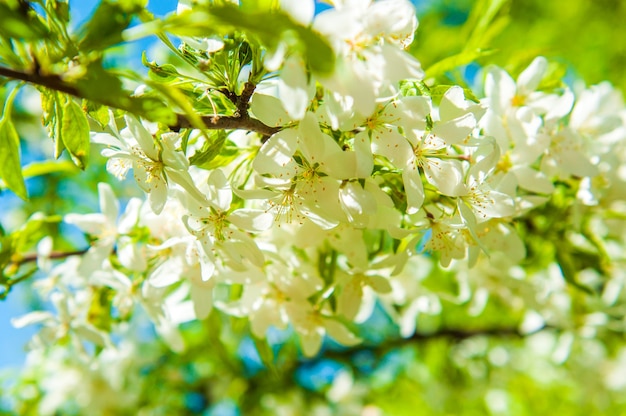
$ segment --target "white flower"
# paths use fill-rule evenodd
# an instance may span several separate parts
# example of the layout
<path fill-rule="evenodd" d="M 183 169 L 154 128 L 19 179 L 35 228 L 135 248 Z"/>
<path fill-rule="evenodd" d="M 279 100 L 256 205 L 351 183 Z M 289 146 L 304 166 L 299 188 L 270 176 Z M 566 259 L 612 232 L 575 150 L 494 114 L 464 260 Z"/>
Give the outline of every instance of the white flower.
<path fill-rule="evenodd" d="M 231 261 L 237 264 L 241 264 L 245 261 L 249 261 L 258 266 L 262 266 L 264 260 L 263 255 L 254 241 L 246 232 L 252 233 L 262 231 L 272 226 L 272 216 L 265 211 L 245 208 L 231 209 L 233 194 L 229 183 L 221 170 L 217 169 L 212 171 L 208 179 L 209 191 L 209 208 L 197 207 L 193 204 L 188 204 L 189 215 L 183 216 L 183 221 L 189 232 L 197 238 L 209 262 L 215 263 L 215 251 L 219 252 L 226 261 Z M 209 279 L 210 274 L 203 274 L 203 280 Z"/>
<path fill-rule="evenodd" d="M 102 155 L 109 158 L 107 162 L 107 169 L 121 180 L 132 166 L 137 183 L 149 196 L 150 205 L 155 213 L 161 213 L 167 200 L 168 188 L 170 180 L 180 186 L 201 204 L 206 204 L 206 198 L 199 191 L 195 185 L 188 171 L 189 167 L 188 161 L 183 153 L 176 150 L 175 144 L 179 139 L 178 133 L 163 133 L 157 141 L 144 125 L 134 117 L 126 115 L 127 128 L 118 133 L 114 118 L 111 117 L 110 128 L 113 134 L 105 133 L 98 133 L 92 134 L 92 142 L 108 145 L 110 147 L 103 149 Z"/>
<path fill-rule="evenodd" d="M 64 339 L 68 339 L 77 344 L 87 341 L 99 346 L 105 346 L 111 344 L 108 334 L 96 327 L 88 321 L 90 308 L 92 300 L 92 294 L 86 290 L 79 290 L 74 293 L 63 287 L 54 291 L 49 297 L 57 312 L 56 316 L 47 311 L 37 311 L 31 312 L 21 317 L 12 319 L 13 327 L 20 328 L 29 325 L 40 324 L 44 326 L 35 339 L 35 346 L 39 341 L 45 345 L 50 345 Z"/>
<path fill-rule="evenodd" d="M 295 303 L 291 302 L 286 305 L 287 313 L 293 326 L 299 337 L 303 352 L 305 356 L 310 357 L 316 355 L 321 347 L 323 339 L 326 334 L 341 344 L 347 346 L 354 346 L 362 341 L 357 337 L 338 321 L 332 317 L 327 315 L 312 307 L 307 303 Z"/>
<path fill-rule="evenodd" d="M 258 185 L 272 192 L 266 196 L 277 215 L 278 220 L 285 216 L 288 222 L 295 218 L 300 221 L 305 217 L 325 228 L 330 228 L 345 220 L 338 199 L 340 181 L 354 177 L 367 168 L 358 159 L 356 152 L 342 150 L 332 138 L 321 131 L 315 115 L 309 112 L 305 116 L 296 129 L 286 129 L 275 134 L 262 146 L 253 163 L 253 167 L 260 176 L 256 178 Z"/>
<path fill-rule="evenodd" d="M 426 243 L 424 249 L 431 252 L 436 253 L 440 256 L 440 262 L 442 266 L 447 267 L 450 263 L 452 259 L 462 259 L 466 257 L 467 243 L 462 231 L 467 227 L 460 222 L 458 217 L 443 217 L 439 219 L 431 219 L 431 225 L 430 234 Z"/>
<path fill-rule="evenodd" d="M 381 96 L 390 94 L 390 90 L 399 80 L 411 78 L 421 78 L 423 73 L 419 62 L 403 50 L 410 42 L 417 25 L 414 9 L 410 2 L 403 0 L 386 0 L 373 3 L 369 1 L 337 2 L 337 8 L 325 11 L 316 16 L 313 25 L 314 29 L 328 37 L 332 44 L 338 57 L 334 73 L 329 77 L 320 78 L 319 81 L 327 88 L 345 97 L 350 97 L 355 110 L 360 115 L 371 114 Z"/>
<path fill-rule="evenodd" d="M 567 90 L 561 95 L 535 91 L 544 75 L 547 69 L 547 61 L 542 57 L 538 57 L 521 73 L 516 83 L 502 68 L 493 67 L 488 70 L 485 81 L 485 98 L 481 101 L 486 105 L 487 111 L 480 123 L 486 134 L 494 137 L 499 145 L 502 154 L 506 153 L 510 147 L 524 147 L 524 151 L 519 153 L 529 152 L 525 157 L 531 164 L 541 153 L 547 144 L 543 141 L 536 139 L 539 129 L 545 121 L 553 124 L 569 112 L 573 102 L 573 95 Z"/>
<path fill-rule="evenodd" d="M 117 255 L 121 264 L 132 270 L 145 270 L 146 259 L 130 235 L 132 231 L 138 222 L 138 215 L 141 204 L 140 199 L 134 198 L 129 201 L 124 212 L 118 219 L 119 209 L 119 204 L 109 184 L 99 182 L 98 187 L 101 213 L 85 214 L 69 214 L 65 216 L 65 222 L 75 225 L 95 239 L 92 245 L 82 259 L 79 270 L 82 276 L 89 276 L 91 271 L 99 269 L 107 258 L 112 254 L 114 246 L 117 244 L 118 251 Z"/>
<path fill-rule="evenodd" d="M 373 271 L 358 272 L 354 271 L 353 273 L 342 273 L 336 279 L 341 290 L 337 300 L 337 312 L 341 314 L 348 319 L 359 323 L 364 321 L 370 316 L 373 311 L 375 303 L 375 297 L 368 293 L 371 290 L 381 294 L 388 294 L 392 289 L 389 280 Z"/>

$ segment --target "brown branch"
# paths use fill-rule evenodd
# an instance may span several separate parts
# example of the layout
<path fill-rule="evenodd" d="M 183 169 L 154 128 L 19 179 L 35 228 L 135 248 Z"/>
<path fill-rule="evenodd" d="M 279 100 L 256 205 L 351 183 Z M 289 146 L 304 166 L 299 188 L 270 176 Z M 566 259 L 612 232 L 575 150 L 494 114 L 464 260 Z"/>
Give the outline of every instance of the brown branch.
<path fill-rule="evenodd" d="M 255 89 L 255 85 L 251 83 L 246 83 L 244 90 L 240 96 L 233 96 L 237 109 L 237 115 L 233 116 L 203 116 L 201 117 L 206 129 L 215 130 L 244 130 L 256 132 L 266 136 L 270 136 L 281 130 L 281 128 L 268 126 L 259 120 L 249 117 L 247 109 L 249 101 Z M 18 71 L 8 68 L 0 67 L 0 76 L 22 81 L 74 96 L 81 99 L 86 98 L 76 86 L 64 80 L 60 76 L 53 74 L 44 74 L 32 72 L 26 72 Z M 176 124 L 169 127 L 176 132 L 182 128 L 192 128 L 194 127 L 188 118 L 179 114 Z M 110 107 L 117 108 L 115 105 L 105 98 L 98 103 Z"/>
<path fill-rule="evenodd" d="M 520 339 L 530 336 L 538 332 L 549 330 L 562 330 L 552 326 L 546 325 L 541 328 L 531 333 L 523 333 L 516 327 L 487 328 L 471 330 L 463 330 L 448 328 L 444 328 L 436 332 L 425 334 L 416 333 L 407 338 L 391 338 L 377 344 L 365 343 L 361 344 L 339 351 L 323 351 L 320 356 L 327 358 L 345 359 L 350 357 L 356 352 L 365 350 L 374 352 L 381 355 L 391 350 L 421 343 L 436 339 L 447 339 L 453 342 L 459 342 L 473 337 L 482 336 L 497 338 Z"/>
<path fill-rule="evenodd" d="M 202 116 L 201 118 L 207 129 L 216 130 L 244 130 L 257 132 L 265 136 L 270 136 L 282 129 L 279 127 L 271 127 L 266 125 L 257 119 L 251 118 L 247 115 L 243 117 L 239 116 Z M 178 120 L 176 126 L 170 126 L 172 130 L 177 131 L 183 128 L 192 128 L 194 127 L 190 121 L 183 115 L 178 115 Z"/>
<path fill-rule="evenodd" d="M 80 92 L 76 87 L 65 81 L 57 75 L 46 75 L 36 72 L 30 73 L 12 70 L 11 68 L 0 67 L 0 76 L 8 78 L 20 80 L 32 84 L 41 86 L 67 94 L 80 98 L 82 98 Z"/>
<path fill-rule="evenodd" d="M 248 115 L 249 102 L 255 90 L 256 86 L 254 83 L 246 82 L 243 90 L 241 94 L 238 98 L 235 104 L 236 104 L 237 109 L 240 116 L 244 117 Z"/>
<path fill-rule="evenodd" d="M 81 249 L 83 250 L 78 250 L 67 252 L 55 251 L 51 252 L 48 256 L 44 256 L 50 259 L 63 259 L 75 255 L 81 255 L 86 253 L 89 249 Z M 13 262 L 12 263 L 18 266 L 28 263 L 37 261 L 38 257 L 40 257 L 38 253 L 30 253 L 32 254 L 27 254 L 22 257 L 18 260 Z"/>
<path fill-rule="evenodd" d="M 207 129 L 215 129 L 232 130 L 236 129 L 253 131 L 261 134 L 267 138 L 282 129 L 279 127 L 273 127 L 266 125 L 259 120 L 250 117 L 248 112 L 249 102 L 255 90 L 256 85 L 246 81 L 243 91 L 239 96 L 225 89 L 218 91 L 227 96 L 235 105 L 237 109 L 235 116 L 206 116 L 200 117 Z M 193 128 L 192 123 L 183 115 L 178 115 L 178 119 L 175 126 L 169 126 L 176 132 L 182 128 Z"/>

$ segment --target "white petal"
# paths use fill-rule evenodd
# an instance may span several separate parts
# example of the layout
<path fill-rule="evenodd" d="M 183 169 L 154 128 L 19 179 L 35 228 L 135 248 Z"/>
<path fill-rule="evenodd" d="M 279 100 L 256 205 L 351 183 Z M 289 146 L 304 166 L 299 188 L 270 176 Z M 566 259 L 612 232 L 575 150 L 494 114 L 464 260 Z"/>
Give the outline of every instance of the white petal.
<path fill-rule="evenodd" d="M 164 207 L 167 200 L 167 188 L 164 182 L 160 183 L 154 185 L 150 191 L 148 196 L 151 209 L 155 214 L 159 215 L 162 211 Z M 160 181 L 153 181 L 156 182 L 162 182 Z"/>
<path fill-rule="evenodd" d="M 304 26 L 308 26 L 313 20 L 315 12 L 315 4 L 313 0 L 280 0 L 280 8 L 286 12 L 297 22 Z"/>
<path fill-rule="evenodd" d="M 125 115 L 124 117 L 129 131 L 147 156 L 154 161 L 158 160 L 158 154 L 157 150 L 155 146 L 154 140 L 151 134 L 141 123 L 138 119 L 133 116 Z"/>
<path fill-rule="evenodd" d="M 258 93 L 254 93 L 252 97 L 250 107 L 250 111 L 255 117 L 269 126 L 276 127 L 282 126 L 294 120 L 291 117 L 283 107 L 280 99 L 272 96 Z"/>
<path fill-rule="evenodd" d="M 408 53 L 401 49 L 395 46 L 387 44 L 382 45 L 382 56 L 384 57 L 385 65 L 385 80 L 391 83 L 395 83 L 404 79 L 422 79 L 425 75 L 418 60 Z"/>
<path fill-rule="evenodd" d="M 462 144 L 464 140 L 468 137 L 476 126 L 476 121 L 472 113 L 467 113 L 465 115 L 449 121 L 436 123 L 432 131 L 435 135 L 444 139 L 448 145 L 453 145 Z"/>
<path fill-rule="evenodd" d="M 359 344 L 362 341 L 351 332 L 343 325 L 335 320 L 329 319 L 324 319 L 324 325 L 327 331 L 329 336 L 333 338 L 336 341 L 345 346 L 351 346 Z"/>
<path fill-rule="evenodd" d="M 554 186 L 552 182 L 545 174 L 527 166 L 517 166 L 511 170 L 515 175 L 520 187 L 533 192 L 547 194 L 551 194 L 554 190 Z"/>
<path fill-rule="evenodd" d="M 212 309 L 213 305 L 213 289 L 212 285 L 193 285 L 190 289 L 190 294 L 192 302 L 193 302 L 195 315 L 197 319 L 205 319 L 210 313 Z"/>
<path fill-rule="evenodd" d="M 177 184 L 186 191 L 186 193 L 199 203 L 204 205 L 208 203 L 208 202 L 205 196 L 197 187 L 188 171 L 179 171 L 171 169 L 166 168 L 168 179 Z"/>
<path fill-rule="evenodd" d="M 370 140 L 366 132 L 362 132 L 357 134 L 354 140 L 354 149 L 356 156 L 355 160 L 356 164 L 356 171 L 353 177 L 358 178 L 366 178 L 370 176 L 372 172 L 374 164 Z"/>
<path fill-rule="evenodd" d="M 366 276 L 365 278 L 367 283 L 371 287 L 378 293 L 383 294 L 389 293 L 393 290 L 389 281 L 389 280 L 381 276 L 374 275 L 372 276 Z"/>
<path fill-rule="evenodd" d="M 143 205 L 143 201 L 138 198 L 131 198 L 128 203 L 123 214 L 120 217 L 118 224 L 118 229 L 119 233 L 124 234 L 130 233 L 133 228 L 138 224 L 139 220 L 139 213 Z"/>
<path fill-rule="evenodd" d="M 375 135 L 371 143 L 373 153 L 384 156 L 385 157 L 398 167 L 405 167 L 414 157 L 413 150 L 410 144 L 405 137 L 395 130 L 393 130 L 377 136 Z"/>
<path fill-rule="evenodd" d="M 413 166 L 408 166 L 403 170 L 402 174 L 407 200 L 407 214 L 415 214 L 421 207 L 424 201 L 425 197 L 421 176 L 418 169 Z"/>
<path fill-rule="evenodd" d="M 81 338 L 90 342 L 96 345 L 103 347 L 111 343 L 107 333 L 103 331 L 98 329 L 94 326 L 86 323 L 79 323 L 72 328 L 77 335 Z"/>
<path fill-rule="evenodd" d="M 173 257 L 166 260 L 156 267 L 149 276 L 148 281 L 151 285 L 158 288 L 168 286 L 177 282 L 181 279 L 181 274 L 184 266 L 181 259 L 178 257 Z"/>
<path fill-rule="evenodd" d="M 141 247 L 132 241 L 131 237 L 124 236 L 118 240 L 117 251 L 117 255 L 120 262 L 123 266 L 133 271 L 142 272 L 147 269 L 147 262 L 146 257 Z"/>
<path fill-rule="evenodd" d="M 515 203 L 514 199 L 510 196 L 501 192 L 490 190 L 487 197 L 491 200 L 491 204 L 486 205 L 483 210 L 484 214 L 492 218 L 499 218 L 511 216 L 515 213 Z"/>
<path fill-rule="evenodd" d="M 307 357 L 312 357 L 316 355 L 319 351 L 322 344 L 323 336 L 317 332 L 311 332 L 307 333 L 299 333 L 301 344 L 303 350 L 303 354 Z"/>
<path fill-rule="evenodd" d="M 211 173 L 208 179 L 209 193 L 209 202 L 217 209 L 224 212 L 229 210 L 232 200 L 232 193 L 230 185 L 226 177 L 221 169 L 214 169 Z"/>
<path fill-rule="evenodd" d="M 518 93 L 525 95 L 535 90 L 539 85 L 547 69 L 548 65 L 546 58 L 539 56 L 534 59 L 531 63 L 518 77 L 517 84 Z"/>
<path fill-rule="evenodd" d="M 347 320 L 353 320 L 360 308 L 363 292 L 360 278 L 356 276 L 348 276 L 349 281 L 346 284 L 342 286 L 340 294 L 337 301 L 337 311 L 343 315 Z"/>
<path fill-rule="evenodd" d="M 266 211 L 251 209 L 238 209 L 229 215 L 228 219 L 232 224 L 245 231 L 254 232 L 264 231 L 270 228 L 274 221 L 274 217 Z"/>
<path fill-rule="evenodd" d="M 40 324 L 48 322 L 54 322 L 55 320 L 54 315 L 49 312 L 45 311 L 34 311 L 27 314 L 17 318 L 12 318 L 11 321 L 12 326 L 16 328 L 22 328 L 29 325 Z"/>
<path fill-rule="evenodd" d="M 86 233 L 94 236 L 98 236 L 104 233 L 108 226 L 107 218 L 102 214 L 97 213 L 87 214 L 76 214 L 72 213 L 66 215 L 64 218 L 64 222 L 75 225 L 76 226 Z"/>
<path fill-rule="evenodd" d="M 293 156 L 297 148 L 297 132 L 293 129 L 285 129 L 271 136 L 262 146 L 255 158 L 252 165 L 255 171 L 261 174 L 269 174 L 282 177 L 285 174 L 287 178 L 293 176 L 295 169 L 295 163 L 293 160 Z"/>
<path fill-rule="evenodd" d="M 367 226 L 369 220 L 369 216 L 375 213 L 377 209 L 376 202 L 373 196 L 362 187 L 360 183 L 356 182 L 349 182 L 339 189 L 339 198 L 341 205 L 349 220 L 353 225 L 354 227 L 361 228 Z"/>
<path fill-rule="evenodd" d="M 466 115 L 468 106 L 465 99 L 464 93 L 462 88 L 458 86 L 450 87 L 443 96 L 439 108 L 439 115 L 441 120 L 449 120 Z"/>
<path fill-rule="evenodd" d="M 426 178 L 431 184 L 435 185 L 442 194 L 450 196 L 459 196 L 465 193 L 466 189 L 464 183 L 463 166 L 459 160 L 447 159 L 441 159 L 429 158 L 428 162 L 423 165 L 424 171 Z"/>
<path fill-rule="evenodd" d="M 309 96 L 308 80 L 304 63 L 300 57 L 296 56 L 290 56 L 285 62 L 278 83 L 278 94 L 284 108 L 292 119 L 299 120 L 303 118 L 312 97 Z"/>
<path fill-rule="evenodd" d="M 93 143 L 100 144 L 113 147 L 119 149 L 126 149 L 126 145 L 122 143 L 119 139 L 108 133 L 104 133 L 102 132 L 98 133 L 90 132 L 90 141 Z"/>
<path fill-rule="evenodd" d="M 487 97 L 487 106 L 497 113 L 501 115 L 505 114 L 506 110 L 511 107 L 511 101 L 516 93 L 516 86 L 515 82 L 508 73 L 499 68 L 491 68 L 488 72 L 485 81 L 485 94 Z"/>

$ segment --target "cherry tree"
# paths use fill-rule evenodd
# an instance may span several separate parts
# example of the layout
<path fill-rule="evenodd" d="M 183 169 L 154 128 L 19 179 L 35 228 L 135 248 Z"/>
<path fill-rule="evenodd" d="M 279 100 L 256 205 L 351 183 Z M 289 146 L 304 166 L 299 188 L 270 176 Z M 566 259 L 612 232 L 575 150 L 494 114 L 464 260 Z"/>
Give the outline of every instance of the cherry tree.
<path fill-rule="evenodd" d="M 0 297 L 10 297 L 15 286 L 29 286 L 43 306 L 12 320 L 14 327 L 36 326 L 38 331 L 29 344 L 26 367 L 14 386 L 14 403 L 23 414 L 159 414 L 229 404 L 242 411 L 288 414 L 377 414 L 399 408 L 375 397 L 383 377 L 403 378 L 384 361 L 401 360 L 409 367 L 400 388 L 430 380 L 438 364 L 414 357 L 416 342 L 449 338 L 446 358 L 470 377 L 485 378 L 486 361 L 498 372 L 512 362 L 525 377 L 561 377 L 568 366 L 583 366 L 602 402 L 595 411 L 615 411 L 617 395 L 625 389 L 626 348 L 615 346 L 624 334 L 625 294 L 626 108 L 619 91 L 607 83 L 589 86 L 565 82 L 546 57 L 536 57 L 515 73 L 489 63 L 489 52 L 477 47 L 427 69 L 410 47 L 419 29 L 415 9 L 408 0 L 335 0 L 317 14 L 313 0 L 249 1 L 179 1 L 176 11 L 158 18 L 145 8 L 146 0 L 103 0 L 85 23 L 74 26 L 67 1 L 8 1 L 0 3 L 0 81 L 5 97 L 0 126 L 0 173 L 3 188 L 29 203 L 25 178 L 66 174 L 86 194 L 97 194 L 99 209 L 88 213 L 80 195 L 68 195 L 58 211 L 39 204 L 21 224 L 0 229 Z M 23 166 L 20 145 L 27 141 L 15 102 L 37 97 L 49 140 L 39 142 L 50 158 Z M 154 61 L 143 55 L 144 73 L 108 64 L 117 44 L 157 36 L 163 46 Z M 507 389 L 489 378 L 479 395 L 490 412 L 508 414 L 516 405 Z M 445 71 L 481 59 L 480 82 L 449 83 Z M 322 387 L 312 387 L 302 368 L 321 362 L 333 367 L 333 377 Z M 468 44 L 484 39 L 500 1 L 488 2 Z M 378 362 L 375 378 L 360 374 L 359 356 Z"/>

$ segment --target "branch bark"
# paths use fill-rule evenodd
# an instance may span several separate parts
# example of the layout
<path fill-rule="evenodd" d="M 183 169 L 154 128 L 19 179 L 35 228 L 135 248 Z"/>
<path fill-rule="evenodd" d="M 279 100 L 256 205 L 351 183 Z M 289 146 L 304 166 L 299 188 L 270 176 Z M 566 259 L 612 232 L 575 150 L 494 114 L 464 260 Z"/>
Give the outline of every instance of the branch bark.
<path fill-rule="evenodd" d="M 259 120 L 250 117 L 247 111 L 250 99 L 255 89 L 255 85 L 251 83 L 246 83 L 244 90 L 240 96 L 238 96 L 235 103 L 237 107 L 237 114 L 233 116 L 203 116 L 201 117 L 206 129 L 213 130 L 243 130 L 256 132 L 268 137 L 281 130 L 281 128 L 268 126 Z M 36 72 L 27 72 L 19 71 L 4 67 L 0 67 L 0 76 L 21 81 L 40 86 L 74 96 L 81 99 L 86 99 L 78 88 L 55 74 L 43 74 Z M 192 124 L 188 118 L 183 115 L 179 114 L 177 118 L 177 123 L 169 127 L 173 130 L 177 131 L 183 128 L 193 128 Z M 117 107 L 112 104 L 105 98 L 97 103 L 99 104 L 115 108 Z"/>
<path fill-rule="evenodd" d="M 205 116 L 201 117 L 207 129 L 230 130 L 244 130 L 256 132 L 266 136 L 270 136 L 282 129 L 278 127 L 271 127 L 266 125 L 259 120 L 252 118 L 246 114 L 243 116 Z M 184 115 L 178 115 L 178 123 L 174 126 L 169 126 L 176 132 L 182 128 L 193 128 L 191 123 Z"/>

